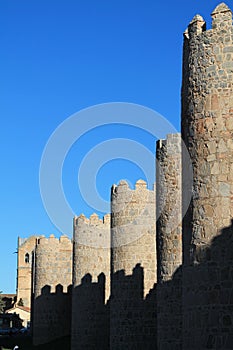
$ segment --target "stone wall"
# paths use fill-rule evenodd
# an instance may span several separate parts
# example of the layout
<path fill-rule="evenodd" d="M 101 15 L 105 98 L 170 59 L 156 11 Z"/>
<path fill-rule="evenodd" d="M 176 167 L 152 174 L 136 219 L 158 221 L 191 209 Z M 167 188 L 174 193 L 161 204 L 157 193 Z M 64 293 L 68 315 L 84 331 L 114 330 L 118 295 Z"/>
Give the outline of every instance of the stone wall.
<path fill-rule="evenodd" d="M 206 22 L 198 15 L 194 17 L 184 35 L 182 98 L 182 138 L 186 147 L 182 147 L 182 159 L 180 159 L 180 135 L 168 135 L 167 139 L 157 142 L 157 190 L 148 190 L 146 182 L 139 180 L 132 191 L 124 180 L 112 188 L 111 201 L 112 214 L 105 216 L 102 222 L 95 213 L 88 220 L 84 215 L 74 218 L 73 263 L 72 258 L 72 243 L 66 236 L 58 240 L 54 237 L 19 241 L 18 276 L 18 294 L 28 301 L 28 287 L 31 282 L 31 264 L 35 267 L 32 284 L 34 288 L 33 333 L 34 343 L 39 344 L 69 334 L 72 321 L 72 349 L 174 349 L 195 350 L 206 349 L 231 350 L 233 342 L 233 151 L 233 39 L 232 13 L 225 4 L 220 4 L 212 13 L 212 29 L 206 30 Z M 72 268 L 73 268 L 72 315 L 71 320 L 71 298 L 70 289 Z M 35 246 L 35 265 L 31 258 Z M 182 186 L 182 214 L 180 207 Z M 29 263 L 24 260 L 29 252 Z M 181 242 L 181 216 L 183 217 Z M 156 234 L 156 210 L 158 218 Z M 186 206 L 192 196 L 187 212 Z M 182 163 L 182 185 L 180 177 Z M 188 153 L 192 162 L 188 162 Z M 155 191 L 157 196 L 155 207 Z"/>
<path fill-rule="evenodd" d="M 226 250 L 220 237 L 221 244 L 218 249 L 212 249 L 213 238 L 231 230 L 231 219 L 233 215 L 233 56 L 233 39 L 232 12 L 225 4 L 221 4 L 212 12 L 212 29 L 206 31 L 206 23 L 200 15 L 195 16 L 184 35 L 184 53 L 182 99 L 182 137 L 191 156 L 193 168 L 193 197 L 189 209 L 184 218 L 183 226 L 184 256 L 183 281 L 183 303 L 184 307 L 183 328 L 183 348 L 188 349 L 204 349 L 209 348 L 228 349 L 229 337 L 233 332 L 233 319 L 224 327 L 221 320 L 225 317 L 231 319 L 230 310 L 233 306 L 231 299 L 225 300 L 224 296 L 232 292 L 232 283 L 225 275 L 226 281 L 222 280 L 221 270 L 229 269 L 229 258 L 225 256 Z M 212 312 L 212 320 L 208 317 Z M 185 179 L 184 169 L 182 175 Z"/>
<path fill-rule="evenodd" d="M 166 140 L 160 140 L 157 142 L 156 155 L 157 162 L 156 173 L 156 202 L 157 224 L 156 228 L 157 236 L 157 259 L 158 263 L 157 270 L 158 282 L 162 282 L 171 279 L 177 268 L 181 266 L 182 262 L 182 224 L 181 201 L 181 138 L 180 134 L 169 134 Z"/>
<path fill-rule="evenodd" d="M 33 340 L 35 345 L 42 344 L 57 338 L 70 334 L 70 327 L 71 317 L 69 304 L 71 303 L 71 295 L 68 291 L 68 287 L 72 284 L 72 242 L 67 236 L 61 236 L 59 240 L 52 235 L 48 238 L 40 238 L 37 242 L 35 253 L 34 293 L 33 314 Z"/>
<path fill-rule="evenodd" d="M 155 190 L 148 190 L 146 182 L 142 180 L 138 180 L 135 186 L 135 190 L 130 189 L 127 182 L 121 181 L 118 186 L 113 185 L 111 199 L 112 216 L 111 231 L 111 245 L 112 249 L 111 264 L 111 289 L 110 312 L 110 339 L 111 349 L 117 349 L 124 348 L 124 344 L 127 344 L 128 348 L 145 345 L 149 337 L 146 326 L 139 332 L 144 316 L 143 310 L 144 306 L 144 298 L 154 286 L 156 282 L 156 235 L 155 224 L 156 220 L 155 215 Z M 152 324 L 156 322 L 154 317 L 147 321 Z M 154 345 L 148 343 L 148 347 Z"/>
<path fill-rule="evenodd" d="M 163 349 L 171 347 L 179 349 L 181 345 L 181 301 L 182 289 L 181 272 L 177 269 L 180 269 L 182 264 L 182 220 L 181 197 L 181 134 L 169 134 L 166 140 L 158 140 L 156 150 L 156 203 L 157 223 L 156 227 L 157 245 L 157 277 L 158 281 L 157 292 L 157 330 L 158 348 Z"/>
<path fill-rule="evenodd" d="M 84 349 L 82 348 L 94 349 L 99 348 L 104 349 L 108 349 L 109 330 L 108 311 L 105 305 L 110 293 L 110 214 L 105 215 L 102 221 L 96 214 L 92 214 L 88 220 L 83 214 L 74 218 L 73 278 L 72 324 L 72 349 Z"/>
<path fill-rule="evenodd" d="M 127 182 L 121 181 L 118 186 L 113 185 L 112 189 L 111 202 L 112 222 L 111 226 L 112 268 L 113 273 L 122 270 L 127 274 L 131 274 L 135 266 L 140 263 L 144 270 L 144 280 L 143 295 L 145 296 L 154 285 L 156 281 L 156 230 L 155 224 L 156 220 L 155 211 L 155 190 L 148 190 L 146 182 L 142 180 L 138 180 L 135 185 L 135 190 L 131 190 Z"/>

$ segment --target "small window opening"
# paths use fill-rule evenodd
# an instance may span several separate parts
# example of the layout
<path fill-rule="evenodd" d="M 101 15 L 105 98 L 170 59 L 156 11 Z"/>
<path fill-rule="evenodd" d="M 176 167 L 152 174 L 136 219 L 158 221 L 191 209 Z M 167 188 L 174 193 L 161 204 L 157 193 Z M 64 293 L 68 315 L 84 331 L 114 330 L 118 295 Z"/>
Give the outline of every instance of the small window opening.
<path fill-rule="evenodd" d="M 29 254 L 27 252 L 25 255 L 25 263 L 29 263 Z"/>

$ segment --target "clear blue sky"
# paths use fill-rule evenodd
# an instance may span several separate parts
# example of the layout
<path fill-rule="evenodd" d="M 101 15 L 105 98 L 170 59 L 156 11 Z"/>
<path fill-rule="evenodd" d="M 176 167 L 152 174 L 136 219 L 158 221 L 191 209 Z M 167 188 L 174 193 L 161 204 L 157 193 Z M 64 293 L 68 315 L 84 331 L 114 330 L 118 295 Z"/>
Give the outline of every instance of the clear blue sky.
<path fill-rule="evenodd" d="M 1 53 L 0 76 L 1 152 L 1 183 L 0 289 L 4 292 L 15 292 L 16 270 L 16 258 L 17 236 L 27 237 L 33 234 L 60 234 L 47 215 L 41 200 L 39 185 L 39 169 L 42 152 L 49 137 L 59 124 L 74 113 L 84 108 L 97 104 L 116 101 L 136 103 L 156 110 L 166 118 L 179 130 L 182 48 L 183 32 L 194 15 L 199 12 L 206 20 L 209 29 L 211 21 L 210 13 L 219 2 L 206 0 L 185 1 L 135 0 L 32 0 L 2 0 L 0 8 L 0 37 Z M 64 167 L 63 181 L 67 199 L 77 214 L 84 212 L 88 217 L 93 210 L 85 204 L 80 195 L 77 185 L 77 173 L 78 161 L 96 143 L 109 137 L 126 137 L 130 134 L 132 139 L 137 139 L 150 149 L 154 151 L 154 138 L 141 132 L 132 132 L 125 128 L 116 127 L 115 129 L 100 129 L 98 133 L 87 135 L 80 144 L 74 145 L 67 157 Z M 108 200 L 111 183 L 127 177 L 133 183 L 143 175 L 137 167 L 124 161 L 117 160 L 107 164 L 100 171 L 97 178 L 97 187 L 102 196 Z M 72 222 L 70 222 L 70 233 L 72 230 Z"/>

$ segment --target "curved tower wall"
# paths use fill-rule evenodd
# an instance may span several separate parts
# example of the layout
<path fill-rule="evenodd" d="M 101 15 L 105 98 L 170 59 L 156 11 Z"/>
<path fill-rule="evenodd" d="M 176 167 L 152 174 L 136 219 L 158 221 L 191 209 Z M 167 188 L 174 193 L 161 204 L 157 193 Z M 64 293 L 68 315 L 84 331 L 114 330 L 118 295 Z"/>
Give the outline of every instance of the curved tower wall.
<path fill-rule="evenodd" d="M 82 215 L 74 218 L 73 258 L 73 284 L 72 307 L 72 328 L 71 349 L 96 349 L 96 346 L 104 350 L 109 348 L 109 326 L 108 311 L 106 305 L 110 292 L 110 214 L 105 215 L 103 219 L 100 219 L 97 214 L 92 214 L 89 219 Z"/>
<path fill-rule="evenodd" d="M 233 192 L 233 124 L 232 120 L 233 106 L 233 60 L 232 13 L 223 3 L 212 13 L 213 21 L 212 29 L 205 31 L 206 25 L 201 16 L 195 16 L 184 36 L 184 55 L 182 97 L 182 137 L 191 156 L 193 169 L 193 199 L 184 221 L 184 237 L 185 241 L 184 252 L 185 263 L 198 262 L 198 248 L 209 243 L 213 237 L 220 233 L 220 230 L 230 224 L 230 220 L 233 215 L 233 202 L 232 198 Z"/>
<path fill-rule="evenodd" d="M 160 140 L 157 142 L 156 153 L 157 164 L 156 169 L 156 204 L 157 222 L 156 226 L 157 244 L 157 277 L 158 281 L 157 288 L 157 333 L 158 349 L 173 348 L 181 348 L 182 334 L 181 322 L 182 318 L 181 308 L 182 286 L 181 274 L 182 256 L 182 219 L 181 196 L 181 134 L 169 134 L 166 140 Z"/>
<path fill-rule="evenodd" d="M 157 224 L 156 228 L 157 236 L 157 259 L 158 263 L 157 270 L 157 275 L 158 283 L 166 281 L 171 279 L 176 269 L 180 267 L 182 263 L 182 224 L 181 201 L 181 134 L 169 134 L 166 140 L 160 140 L 157 142 L 156 155 L 157 162 L 156 173 L 156 202 Z"/>
<path fill-rule="evenodd" d="M 111 288 L 110 311 L 110 349 L 137 348 L 156 348 L 156 303 L 154 297 L 150 292 L 154 286 L 156 279 L 156 243 L 155 190 L 148 190 L 147 185 L 145 181 L 139 180 L 135 186 L 135 190 L 130 189 L 127 182 L 121 181 L 118 186 L 112 186 L 111 204 L 112 208 L 111 237 Z M 150 294 L 148 301 L 144 298 Z M 148 320 L 145 324 L 145 318 Z"/>
<path fill-rule="evenodd" d="M 72 283 L 72 243 L 70 239 L 66 236 L 61 236 L 59 239 L 52 235 L 48 238 L 43 237 L 37 240 L 37 243 L 35 251 L 35 264 L 34 299 L 41 295 L 41 291 L 44 286 L 51 286 L 51 292 L 54 292 L 56 287 L 58 284 L 62 285 L 65 291 Z"/>
<path fill-rule="evenodd" d="M 206 24 L 200 15 L 195 16 L 184 36 L 184 53 L 182 99 L 182 137 L 192 159 L 193 173 L 192 201 L 183 221 L 183 253 L 184 257 L 183 276 L 183 349 L 205 349 L 210 348 L 227 349 L 232 347 L 233 324 L 231 311 L 233 306 L 230 296 L 232 292 L 232 281 L 228 271 L 233 262 L 231 250 L 232 232 L 231 220 L 233 216 L 233 72 L 233 38 L 232 13 L 228 7 L 222 3 L 212 12 L 212 29 L 206 31 Z M 185 164 L 183 164 L 183 181 L 185 181 Z"/>
<path fill-rule="evenodd" d="M 35 251 L 34 293 L 32 316 L 33 334 L 33 343 L 36 345 L 45 343 L 64 336 L 70 335 L 71 317 L 71 291 L 69 287 L 72 283 L 72 241 L 66 236 L 62 236 L 58 239 L 52 235 L 48 238 L 41 237 L 43 238 L 38 239 Z"/>
<path fill-rule="evenodd" d="M 131 190 L 126 181 L 121 181 L 118 186 L 112 186 L 111 205 L 112 214 L 111 233 L 112 258 L 111 262 L 113 274 L 123 269 L 126 276 L 131 274 L 136 265 L 140 264 L 143 269 L 144 277 L 144 297 L 156 282 L 156 235 L 155 196 L 155 190 L 148 190 L 146 182 L 142 180 L 138 180 L 135 186 L 135 190 Z"/>
<path fill-rule="evenodd" d="M 106 282 L 105 301 L 109 298 L 110 292 L 110 228 L 111 214 L 106 214 L 102 220 L 95 213 L 90 216 L 90 220 L 83 215 L 74 218 L 74 228 L 73 251 L 73 286 L 74 288 L 82 283 L 83 278 L 88 274 L 90 274 L 92 278 L 92 282 L 98 282 L 98 276 L 104 273 Z"/>

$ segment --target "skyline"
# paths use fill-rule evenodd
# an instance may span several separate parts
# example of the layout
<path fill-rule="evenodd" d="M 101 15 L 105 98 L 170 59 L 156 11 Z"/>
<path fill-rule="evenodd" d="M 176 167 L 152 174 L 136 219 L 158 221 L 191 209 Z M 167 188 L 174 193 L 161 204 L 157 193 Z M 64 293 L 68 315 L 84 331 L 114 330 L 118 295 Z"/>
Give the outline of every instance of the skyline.
<path fill-rule="evenodd" d="M 164 116 L 179 132 L 182 49 L 182 34 L 193 17 L 199 12 L 207 22 L 207 30 L 211 25 L 211 13 L 220 1 L 206 2 L 197 1 L 193 4 L 188 4 L 182 0 L 178 3 L 147 1 L 144 7 L 140 1 L 125 3 L 121 0 L 116 3 L 88 1 L 84 3 L 73 1 L 33 1 L 2 1 L 1 22 L 1 39 L 3 50 L 1 69 L 2 80 L 1 89 L 2 102 L 1 106 L 2 124 L 2 154 L 1 209 L 2 217 L 1 260 L 0 289 L 5 293 L 15 293 L 16 267 L 16 257 L 17 237 L 27 237 L 33 234 L 59 234 L 47 215 L 40 196 L 39 179 L 39 170 L 42 153 L 49 138 L 55 129 L 70 116 L 83 109 L 98 104 L 112 102 L 122 102 L 139 104 L 152 109 Z M 66 197 L 78 214 L 90 215 L 94 210 L 84 203 L 77 187 L 77 166 L 87 152 L 98 143 L 114 137 L 124 137 L 137 140 L 152 152 L 155 150 L 154 138 L 145 132 L 119 126 L 96 130 L 84 136 L 80 144 L 74 144 L 68 155 L 64 164 L 63 184 Z M 116 160 L 105 165 L 98 174 L 97 187 L 101 195 L 108 201 L 111 184 L 127 177 L 133 183 L 144 174 L 139 169 L 123 160 Z M 69 226 L 72 232 L 72 221 Z"/>

